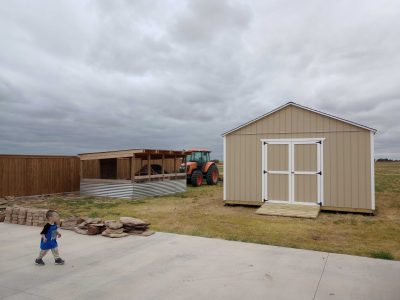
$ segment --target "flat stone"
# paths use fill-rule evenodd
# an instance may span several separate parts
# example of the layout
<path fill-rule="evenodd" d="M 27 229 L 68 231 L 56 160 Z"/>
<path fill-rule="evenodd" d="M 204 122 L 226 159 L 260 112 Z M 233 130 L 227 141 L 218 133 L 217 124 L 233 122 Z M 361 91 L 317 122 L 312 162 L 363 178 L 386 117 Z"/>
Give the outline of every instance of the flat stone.
<path fill-rule="evenodd" d="M 150 223 L 148 223 L 140 219 L 131 217 L 120 217 L 120 222 L 125 225 L 150 225 Z"/>
<path fill-rule="evenodd" d="M 119 229 L 123 227 L 123 224 L 119 222 L 109 222 L 106 224 L 108 228 L 113 229 Z"/>

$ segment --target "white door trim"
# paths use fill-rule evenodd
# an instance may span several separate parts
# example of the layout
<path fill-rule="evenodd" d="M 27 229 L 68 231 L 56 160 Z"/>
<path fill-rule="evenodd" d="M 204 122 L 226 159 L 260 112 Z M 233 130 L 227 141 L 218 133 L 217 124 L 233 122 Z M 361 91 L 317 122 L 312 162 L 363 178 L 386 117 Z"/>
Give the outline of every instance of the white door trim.
<path fill-rule="evenodd" d="M 268 201 L 274 203 L 284 203 L 310 205 L 323 205 L 324 201 L 323 184 L 323 143 L 326 138 L 298 138 L 294 139 L 260 139 L 261 143 L 262 161 L 261 175 L 262 179 L 262 202 Z M 321 172 L 317 179 L 317 198 L 318 203 L 306 202 L 297 202 L 294 198 L 294 175 L 316 175 L 316 172 L 300 171 L 294 171 L 294 146 L 297 144 L 314 144 L 318 142 L 317 149 L 317 173 Z M 265 148 L 270 144 L 287 144 L 289 153 L 288 158 L 288 171 L 271 171 L 265 172 L 268 170 L 267 161 L 267 152 Z M 288 201 L 267 199 L 268 192 L 267 187 L 268 174 L 288 174 L 289 193 L 289 197 Z"/>
<path fill-rule="evenodd" d="M 370 161 L 371 159 L 371 167 L 370 165 L 371 173 L 371 209 L 374 210 L 375 210 L 375 177 L 374 165 L 375 161 L 374 148 L 374 137 L 375 133 L 374 132 L 370 132 L 370 148 L 371 156 Z"/>
<path fill-rule="evenodd" d="M 223 169 L 224 167 L 223 174 L 223 200 L 226 201 L 227 199 L 227 175 L 226 177 L 227 173 L 226 171 L 227 169 L 226 150 L 226 136 L 224 136 L 223 139 Z"/>

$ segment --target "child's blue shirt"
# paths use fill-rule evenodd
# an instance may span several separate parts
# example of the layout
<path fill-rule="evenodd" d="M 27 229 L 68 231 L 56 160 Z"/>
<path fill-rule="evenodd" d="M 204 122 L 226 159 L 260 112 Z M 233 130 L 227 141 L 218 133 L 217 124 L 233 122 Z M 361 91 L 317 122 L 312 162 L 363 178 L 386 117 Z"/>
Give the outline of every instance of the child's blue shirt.
<path fill-rule="evenodd" d="M 47 240 L 45 243 L 42 238 L 41 240 L 40 247 L 42 250 L 46 250 L 51 249 L 58 247 L 56 237 L 57 239 L 57 228 L 58 228 L 56 224 L 50 225 L 52 224 L 47 223 L 44 227 L 41 233 L 42 234 L 44 234 Z"/>

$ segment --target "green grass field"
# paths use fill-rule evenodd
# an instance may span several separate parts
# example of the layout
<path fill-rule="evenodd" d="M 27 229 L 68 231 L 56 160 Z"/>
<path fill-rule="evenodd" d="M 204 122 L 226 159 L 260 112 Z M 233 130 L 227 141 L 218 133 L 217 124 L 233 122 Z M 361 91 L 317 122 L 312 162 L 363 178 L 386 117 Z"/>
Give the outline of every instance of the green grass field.
<path fill-rule="evenodd" d="M 137 201 L 107 198 L 81 197 L 50 197 L 45 199 L 31 200 L 18 200 L 19 205 L 57 209 L 63 217 L 74 215 L 101 217 L 108 219 L 115 219 L 121 216 L 133 216 L 150 221 L 152 230 L 249 242 L 357 255 L 388 259 L 400 260 L 400 163 L 376 163 L 376 200 L 377 210 L 375 216 L 345 213 L 321 213 L 317 220 L 255 215 L 255 208 L 235 206 L 224 206 L 222 199 L 222 186 L 204 186 L 197 188 L 188 187 L 187 192 L 166 197 L 160 197 L 148 198 Z"/>

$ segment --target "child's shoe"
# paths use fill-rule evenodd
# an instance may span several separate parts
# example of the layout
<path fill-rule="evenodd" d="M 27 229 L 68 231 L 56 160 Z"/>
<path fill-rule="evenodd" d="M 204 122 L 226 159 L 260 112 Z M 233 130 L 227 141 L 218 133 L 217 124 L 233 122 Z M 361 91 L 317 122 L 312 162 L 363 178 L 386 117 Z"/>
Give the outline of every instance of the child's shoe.
<path fill-rule="evenodd" d="M 61 258 L 57 258 L 56 260 L 55 258 L 55 264 L 62 265 L 66 262 L 62 259 Z"/>
<path fill-rule="evenodd" d="M 37 265 L 44 266 L 45 265 L 44 261 L 40 258 L 36 258 L 38 259 L 35 259 L 35 264 Z"/>

